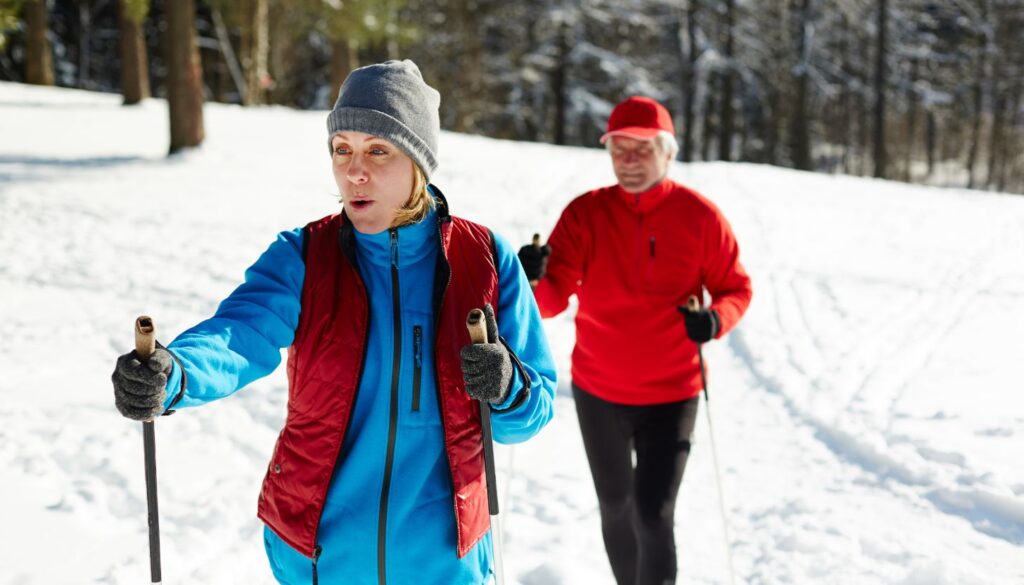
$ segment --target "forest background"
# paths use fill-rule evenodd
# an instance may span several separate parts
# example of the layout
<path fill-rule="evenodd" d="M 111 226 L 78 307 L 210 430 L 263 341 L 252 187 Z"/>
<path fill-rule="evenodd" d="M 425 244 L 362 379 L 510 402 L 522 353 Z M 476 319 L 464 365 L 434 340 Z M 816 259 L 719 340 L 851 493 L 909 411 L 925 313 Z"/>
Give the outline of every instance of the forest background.
<path fill-rule="evenodd" d="M 1024 193 L 1024 0 L 520 0 L 0 0 L 0 80 L 122 93 L 129 105 L 151 96 L 168 98 L 171 108 L 171 153 L 203 141 L 203 101 L 316 109 L 330 108 L 342 80 L 354 67 L 391 58 L 412 58 L 442 95 L 441 119 L 444 129 L 513 140 L 596 146 L 612 106 L 628 95 L 643 94 L 659 99 L 674 113 L 683 161 L 746 161 L 814 171 L 878 177 L 916 183 Z"/>

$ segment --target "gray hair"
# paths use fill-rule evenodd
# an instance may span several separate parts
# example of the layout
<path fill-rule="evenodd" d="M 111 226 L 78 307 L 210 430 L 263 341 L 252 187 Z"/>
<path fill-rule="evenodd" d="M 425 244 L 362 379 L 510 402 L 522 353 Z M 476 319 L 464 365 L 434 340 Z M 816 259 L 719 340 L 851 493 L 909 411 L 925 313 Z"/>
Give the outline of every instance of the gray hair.
<path fill-rule="evenodd" d="M 656 147 L 659 151 L 669 153 L 669 160 L 674 160 L 679 150 L 679 146 L 674 136 L 667 131 L 661 129 L 652 139 Z M 612 147 L 612 143 L 615 137 L 614 136 L 605 142 L 606 149 L 610 151 Z"/>

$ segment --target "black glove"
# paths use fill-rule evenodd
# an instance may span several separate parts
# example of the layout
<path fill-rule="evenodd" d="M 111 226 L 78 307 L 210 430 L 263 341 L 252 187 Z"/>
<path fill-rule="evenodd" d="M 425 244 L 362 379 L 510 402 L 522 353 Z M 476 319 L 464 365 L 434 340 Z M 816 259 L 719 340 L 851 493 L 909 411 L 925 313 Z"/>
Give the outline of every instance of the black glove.
<path fill-rule="evenodd" d="M 159 346 L 144 364 L 135 351 L 122 355 L 118 358 L 112 376 L 115 398 L 115 405 L 120 413 L 125 417 L 136 420 L 148 420 L 163 414 L 163 404 L 166 397 L 165 387 L 172 369 L 173 358 L 166 349 Z"/>
<path fill-rule="evenodd" d="M 518 253 L 518 257 L 526 275 L 531 284 L 535 283 L 541 279 L 545 274 L 547 259 L 551 252 L 549 245 L 540 245 L 540 238 L 539 234 L 534 234 L 533 243 L 523 246 Z"/>
<path fill-rule="evenodd" d="M 496 320 L 492 307 L 488 304 L 483 308 L 486 324 L 488 343 L 470 344 L 461 349 L 461 365 L 467 394 L 477 401 L 499 404 L 507 398 L 512 380 L 512 360 L 504 344 L 499 341 Z"/>
<path fill-rule="evenodd" d="M 691 311 L 686 305 L 676 307 L 684 317 L 684 321 L 688 337 L 693 341 L 697 343 L 704 343 L 714 338 L 720 329 L 720 319 L 716 311 L 710 309 L 702 308 L 696 311 Z"/>

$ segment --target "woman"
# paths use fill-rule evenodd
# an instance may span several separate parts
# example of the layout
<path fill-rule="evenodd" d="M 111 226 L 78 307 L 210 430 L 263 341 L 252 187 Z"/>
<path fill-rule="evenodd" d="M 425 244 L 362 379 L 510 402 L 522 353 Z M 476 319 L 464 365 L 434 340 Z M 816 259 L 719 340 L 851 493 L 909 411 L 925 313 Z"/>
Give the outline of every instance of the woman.
<path fill-rule="evenodd" d="M 273 574 L 280 583 L 486 583 L 490 578 L 492 561 L 477 399 L 490 402 L 494 439 L 507 444 L 527 440 L 551 419 L 556 375 L 532 293 L 512 248 L 484 227 L 449 215 L 445 197 L 427 181 L 437 166 L 439 94 L 424 82 L 416 65 L 407 59 L 358 68 L 347 78 L 328 120 L 329 145 L 344 211 L 282 234 L 246 273 L 245 282 L 222 302 L 214 316 L 190 329 L 142 364 L 133 352 L 119 357 L 113 376 L 116 406 L 127 417 L 141 421 L 179 407 L 196 406 L 228 395 L 277 367 L 280 348 L 288 346 L 289 396 L 287 418 L 276 445 L 259 498 L 259 516 L 266 524 L 265 543 Z M 464 325 L 469 309 L 485 306 L 491 343 L 471 345 Z"/>

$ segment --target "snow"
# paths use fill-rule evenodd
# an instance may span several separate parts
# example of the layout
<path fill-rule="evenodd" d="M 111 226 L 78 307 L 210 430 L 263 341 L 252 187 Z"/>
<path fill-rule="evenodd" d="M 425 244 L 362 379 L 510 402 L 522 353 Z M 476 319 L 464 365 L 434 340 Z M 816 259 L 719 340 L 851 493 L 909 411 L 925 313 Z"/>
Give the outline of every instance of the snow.
<path fill-rule="evenodd" d="M 673 166 L 672 176 L 712 197 L 733 224 L 754 283 L 754 302 L 738 330 L 707 348 L 711 403 L 737 582 L 756 584 L 822 583 L 979 584 L 1024 583 L 1024 395 L 1024 341 L 1024 198 L 815 174 L 752 165 L 707 163 Z M 115 412 L 109 378 L 115 357 L 131 347 L 133 318 L 142 312 L 154 315 L 163 341 L 210 313 L 277 233 L 336 210 L 322 112 L 206 105 L 207 142 L 198 150 L 166 159 L 166 105 L 157 99 L 126 109 L 118 96 L 0 83 L 0 470 L 0 585 L 148 582 L 148 552 L 140 427 Z M 284 415 L 287 387 L 281 370 L 227 400 L 158 420 L 157 433 L 164 580 L 171 584 L 271 583 L 255 508 L 262 473 Z M 555 420 L 533 442 L 498 450 L 507 578 L 521 585 L 612 584 L 603 550 L 597 509 L 568 388 L 573 332 L 571 311 L 545 323 L 561 373 Z M 438 183 L 457 214 L 489 225 L 513 242 L 527 242 L 535 230 L 546 236 L 571 197 L 614 180 L 604 151 L 502 141 L 443 133 Z M 729 583 L 707 422 L 701 414 L 676 513 L 681 584 Z"/>

